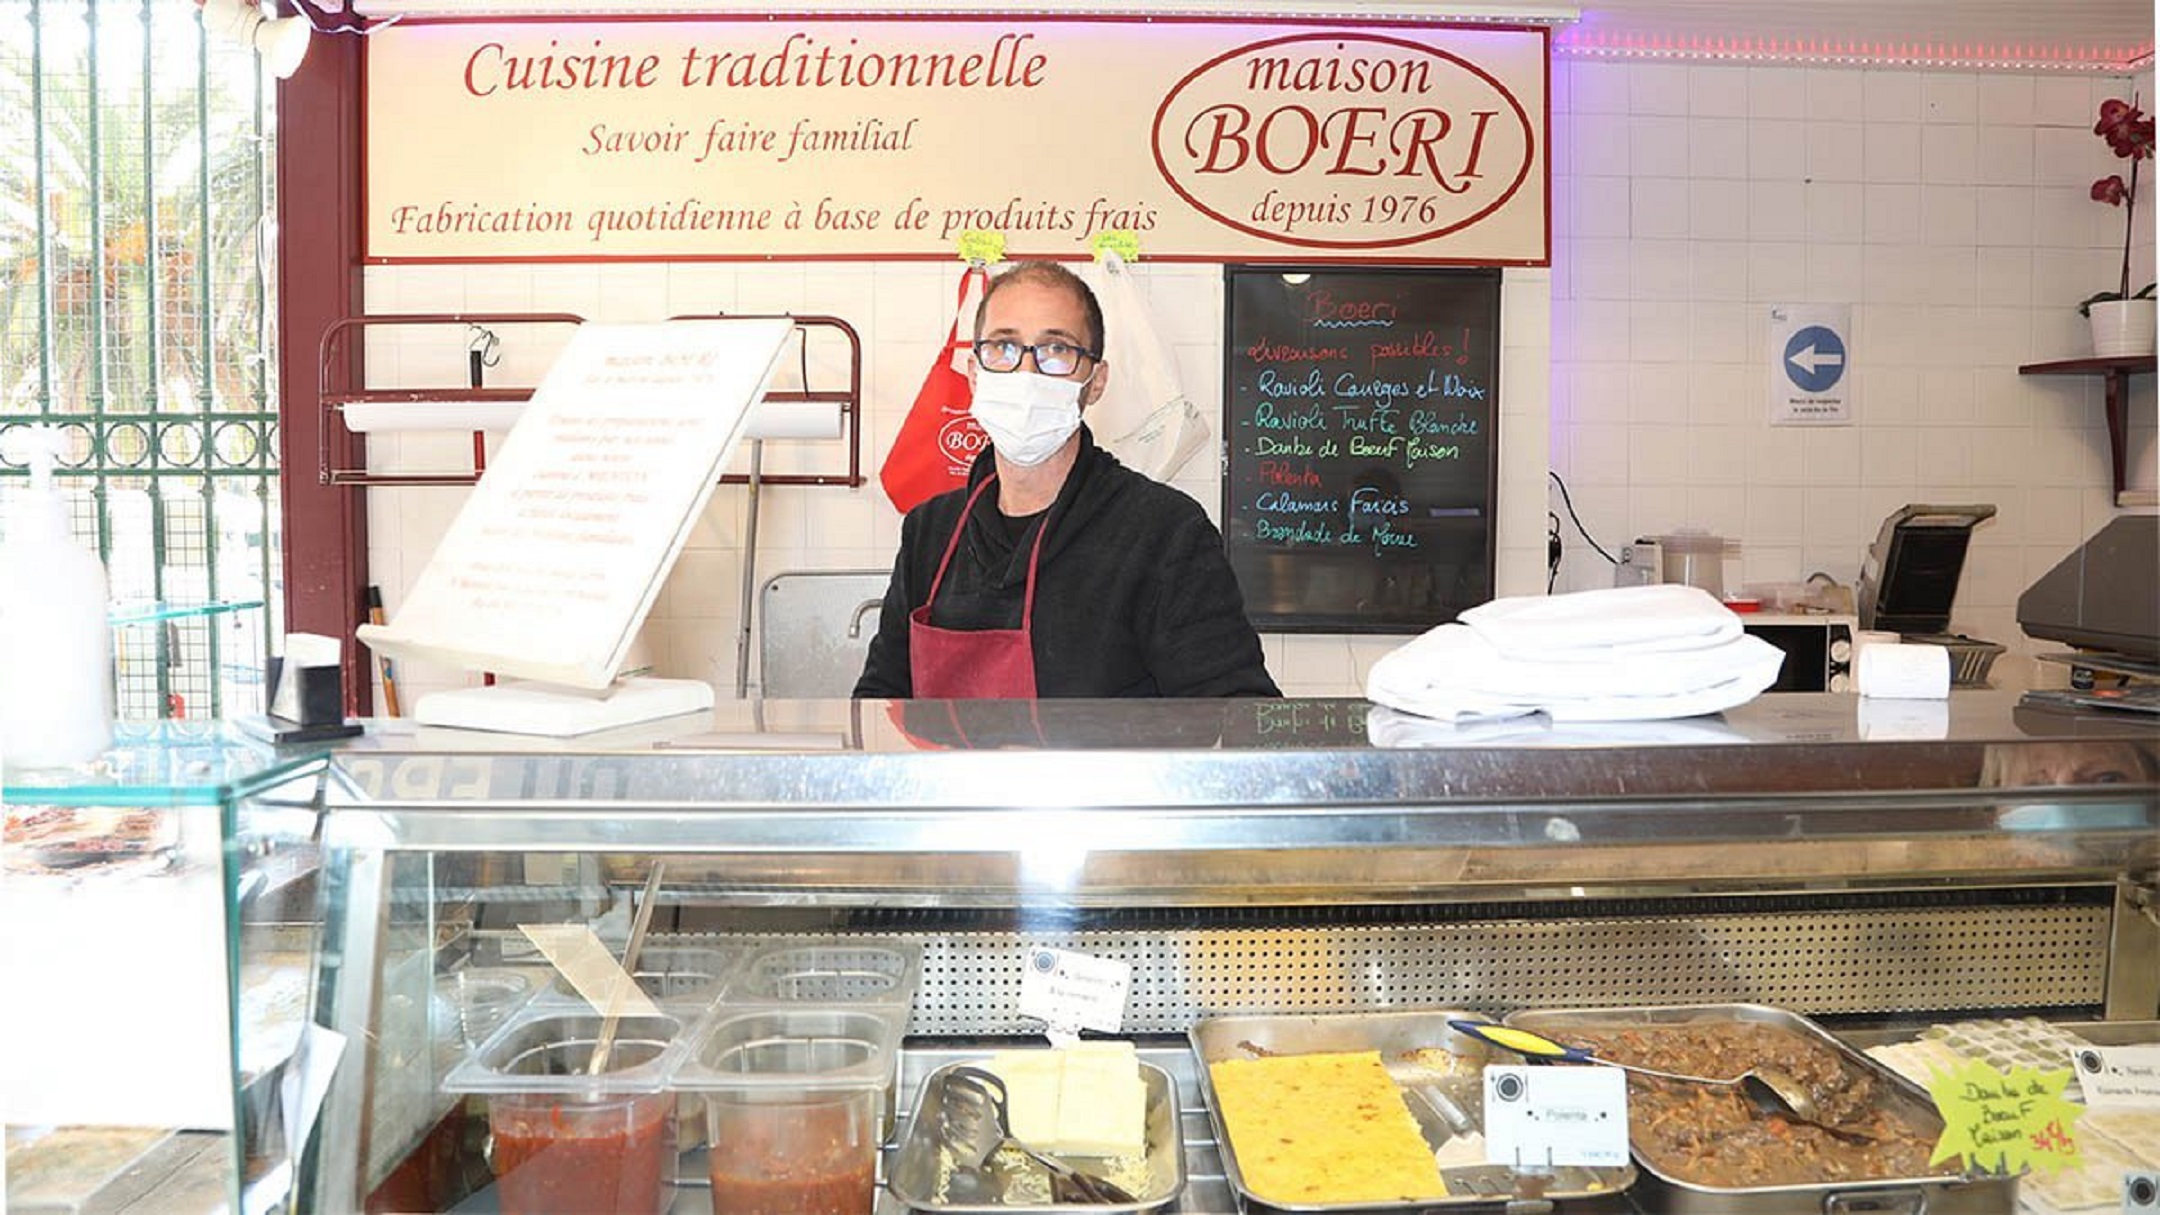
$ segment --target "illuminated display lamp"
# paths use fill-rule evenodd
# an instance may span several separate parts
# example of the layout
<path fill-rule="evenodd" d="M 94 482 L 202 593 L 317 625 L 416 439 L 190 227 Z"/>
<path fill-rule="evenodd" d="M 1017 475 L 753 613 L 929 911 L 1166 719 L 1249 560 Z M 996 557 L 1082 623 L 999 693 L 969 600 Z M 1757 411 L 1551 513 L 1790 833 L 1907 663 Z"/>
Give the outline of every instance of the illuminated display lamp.
<path fill-rule="evenodd" d="M 211 35 L 239 45 L 251 46 L 258 54 L 263 65 L 278 79 L 289 78 L 297 71 L 308 49 L 312 28 L 308 20 L 301 16 L 277 18 L 267 16 L 253 0 L 198 0 L 204 29 Z"/>

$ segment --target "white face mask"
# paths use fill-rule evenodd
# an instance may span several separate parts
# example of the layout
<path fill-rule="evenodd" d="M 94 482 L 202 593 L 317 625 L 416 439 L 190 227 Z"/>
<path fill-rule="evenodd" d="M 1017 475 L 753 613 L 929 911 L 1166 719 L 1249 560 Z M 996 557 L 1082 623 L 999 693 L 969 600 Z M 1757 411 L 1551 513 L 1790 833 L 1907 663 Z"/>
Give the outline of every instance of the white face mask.
<path fill-rule="evenodd" d="M 1047 459 L 1071 437 L 1079 426 L 1082 383 L 1022 369 L 1003 373 L 981 372 L 975 377 L 971 413 L 990 438 L 998 454 L 1016 465 L 1033 467 Z"/>

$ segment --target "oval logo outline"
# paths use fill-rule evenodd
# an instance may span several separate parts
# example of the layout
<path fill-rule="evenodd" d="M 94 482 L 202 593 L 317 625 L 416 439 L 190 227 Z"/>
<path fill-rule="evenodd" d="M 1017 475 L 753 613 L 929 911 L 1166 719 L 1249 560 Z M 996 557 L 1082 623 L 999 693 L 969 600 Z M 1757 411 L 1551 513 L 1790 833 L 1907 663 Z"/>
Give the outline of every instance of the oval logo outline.
<path fill-rule="evenodd" d="M 1541 154 L 1538 132 L 1518 97 L 1485 69 L 1448 50 L 1385 35 L 1356 32 L 1290 34 L 1232 48 L 1195 67 L 1172 86 L 1158 107 L 1150 129 L 1151 153 L 1162 180 L 1183 200 L 1201 214 L 1229 228 L 1267 242 L 1316 249 L 1381 249 L 1414 245 L 1459 231 L 1493 214 L 1519 193 Z M 1411 235 L 1371 239 L 1326 239 L 1271 232 L 1226 216 L 1191 193 L 1169 166 L 1163 152 L 1163 126 L 1174 102 L 1194 82 L 1230 60 L 1265 49 L 1305 42 L 1339 44 L 1357 42 L 1390 46 L 1437 58 L 1476 77 L 1506 103 L 1523 133 L 1525 146 L 1522 161 L 1513 179 L 1484 207 L 1454 222 Z"/>

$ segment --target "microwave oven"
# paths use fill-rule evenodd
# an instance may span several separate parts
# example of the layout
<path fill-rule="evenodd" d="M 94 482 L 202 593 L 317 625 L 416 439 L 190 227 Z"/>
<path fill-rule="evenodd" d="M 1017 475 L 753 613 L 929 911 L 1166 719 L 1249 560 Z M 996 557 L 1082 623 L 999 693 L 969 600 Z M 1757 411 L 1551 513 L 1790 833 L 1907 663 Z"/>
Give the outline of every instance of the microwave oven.
<path fill-rule="evenodd" d="M 1852 692 L 1857 618 L 1847 615 L 1789 614 L 1748 614 L 1741 617 L 1745 631 L 1777 647 L 1786 656 L 1777 680 L 1767 692 Z"/>

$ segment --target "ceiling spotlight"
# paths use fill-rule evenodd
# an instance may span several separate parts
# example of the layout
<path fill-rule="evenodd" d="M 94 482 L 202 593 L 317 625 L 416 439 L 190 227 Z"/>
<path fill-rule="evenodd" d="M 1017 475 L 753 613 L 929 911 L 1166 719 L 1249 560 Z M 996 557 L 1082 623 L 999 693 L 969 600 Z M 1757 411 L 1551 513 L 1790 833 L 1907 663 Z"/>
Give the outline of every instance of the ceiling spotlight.
<path fill-rule="evenodd" d="M 301 16 L 277 18 L 267 16 L 254 0 L 200 0 L 201 16 L 206 32 L 236 44 L 250 46 L 259 54 L 262 64 L 278 79 L 290 78 L 297 70 L 307 51 L 312 29 L 306 18 Z"/>

